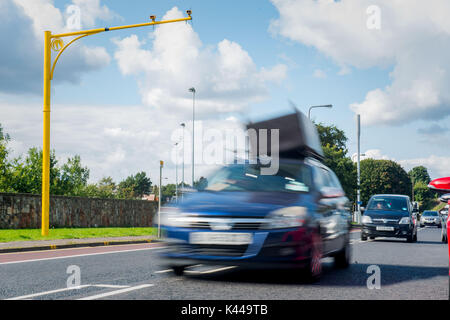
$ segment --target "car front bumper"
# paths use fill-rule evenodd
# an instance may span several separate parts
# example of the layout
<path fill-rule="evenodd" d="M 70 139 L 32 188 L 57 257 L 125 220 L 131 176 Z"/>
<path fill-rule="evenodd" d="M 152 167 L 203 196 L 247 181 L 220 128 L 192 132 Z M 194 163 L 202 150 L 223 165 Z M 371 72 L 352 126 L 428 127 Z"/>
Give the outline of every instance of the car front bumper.
<path fill-rule="evenodd" d="M 312 229 L 304 227 L 291 229 L 247 231 L 241 231 L 245 233 L 252 233 L 252 243 L 244 245 L 223 244 L 219 245 L 204 244 L 200 245 L 189 243 L 189 234 L 192 232 L 198 232 L 199 230 L 183 228 L 165 228 L 163 232 L 166 246 L 164 250 L 160 253 L 160 257 L 165 264 L 172 266 L 184 266 L 201 263 L 208 264 L 250 266 L 253 268 L 281 268 L 285 267 L 288 268 L 304 266 L 310 257 L 310 253 L 312 245 Z M 207 230 L 202 232 L 215 232 Z"/>
<path fill-rule="evenodd" d="M 406 224 L 384 225 L 386 224 L 364 224 L 362 230 L 362 235 L 369 237 L 388 237 L 403 238 L 407 238 L 413 232 L 414 228 L 412 225 Z M 377 230 L 377 227 L 391 227 L 394 229 L 391 231 L 381 230 Z"/>

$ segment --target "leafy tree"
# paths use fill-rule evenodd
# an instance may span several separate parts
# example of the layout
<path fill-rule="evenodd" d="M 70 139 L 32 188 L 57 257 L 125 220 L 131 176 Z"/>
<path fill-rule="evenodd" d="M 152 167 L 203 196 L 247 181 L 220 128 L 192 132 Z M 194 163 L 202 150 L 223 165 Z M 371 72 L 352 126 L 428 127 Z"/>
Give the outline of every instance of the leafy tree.
<path fill-rule="evenodd" d="M 57 189 L 55 194 L 77 196 L 83 194 L 83 189 L 86 187 L 89 176 L 89 168 L 81 166 L 81 160 L 79 155 L 76 155 L 72 158 L 68 158 L 67 163 L 63 164 L 60 170 L 60 175 L 56 187 Z"/>
<path fill-rule="evenodd" d="M 124 198 L 134 198 L 136 197 L 141 198 L 145 194 L 149 194 L 151 189 L 152 181 L 147 177 L 145 172 L 140 172 L 135 175 L 131 175 L 124 180 L 119 183 L 118 190 L 119 197 Z"/>
<path fill-rule="evenodd" d="M 346 133 L 335 126 L 327 126 L 321 123 L 315 125 L 316 127 L 320 138 L 325 159 L 324 160 L 325 165 L 326 165 L 336 173 L 348 198 L 353 202 L 355 201 L 356 193 L 356 182 L 357 178 L 356 171 L 356 166 L 347 155 L 346 143 L 348 139 L 345 134 Z"/>
<path fill-rule="evenodd" d="M 354 202 L 356 197 L 357 177 L 356 166 L 349 157 L 346 157 L 344 151 L 334 146 L 327 144 L 323 148 L 325 159 L 325 163 L 329 168 L 333 170 L 339 179 L 344 190 L 347 196 L 351 202 Z"/>
<path fill-rule="evenodd" d="M 367 203 L 370 197 L 374 194 L 402 194 L 411 196 L 411 182 L 405 170 L 400 165 L 393 161 L 389 160 L 382 160 L 366 159 L 361 161 L 361 200 L 363 203 Z"/>
<path fill-rule="evenodd" d="M 418 182 L 422 182 L 426 184 L 428 184 L 431 180 L 431 179 L 427 170 L 428 169 L 423 166 L 416 166 L 409 171 L 408 174 L 414 184 Z"/>
<path fill-rule="evenodd" d="M 9 185 L 10 179 L 10 173 L 11 165 L 8 160 L 9 151 L 7 145 L 10 139 L 9 135 L 3 133 L 3 129 L 0 123 L 0 191 L 5 192 L 10 191 Z"/>
<path fill-rule="evenodd" d="M 81 196 L 89 197 L 94 198 L 116 198 L 117 196 L 116 184 L 111 177 L 104 177 L 96 184 L 89 184 L 84 187 L 80 193 Z"/>
<path fill-rule="evenodd" d="M 200 177 L 200 179 L 196 181 L 194 181 L 194 188 L 198 190 L 204 190 L 208 185 L 208 180 L 204 177 Z"/>
<path fill-rule="evenodd" d="M 346 145 L 348 139 L 346 136 L 344 131 L 339 129 L 335 125 L 328 126 L 321 123 L 315 125 L 316 127 L 323 147 L 328 145 L 342 151 L 344 156 L 347 154 L 347 150 Z"/>
<path fill-rule="evenodd" d="M 10 185 L 11 189 L 15 192 L 40 194 L 42 187 L 42 161 L 43 155 L 42 150 L 38 150 L 37 148 L 30 148 L 23 163 L 21 157 L 14 159 L 12 166 L 12 169 Z M 50 194 L 58 194 L 58 181 L 60 170 L 57 166 L 57 160 L 53 149 L 50 154 Z"/>
<path fill-rule="evenodd" d="M 428 184 L 423 181 L 419 181 L 415 183 L 414 188 L 414 200 L 419 202 L 420 204 L 420 208 L 427 209 L 429 209 L 433 202 L 432 200 L 433 200 L 434 195 L 432 191 L 428 188 Z"/>

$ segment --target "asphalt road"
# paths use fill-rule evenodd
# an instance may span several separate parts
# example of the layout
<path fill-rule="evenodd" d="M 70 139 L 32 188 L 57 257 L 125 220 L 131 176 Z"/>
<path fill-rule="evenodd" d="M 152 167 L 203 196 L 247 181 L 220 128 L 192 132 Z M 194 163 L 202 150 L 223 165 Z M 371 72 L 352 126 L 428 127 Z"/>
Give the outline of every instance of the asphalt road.
<path fill-rule="evenodd" d="M 319 283 L 308 284 L 294 271 L 256 271 L 233 267 L 211 266 L 198 265 L 190 268 L 184 277 L 176 277 L 159 261 L 157 253 L 162 247 L 156 244 L 145 244 L 99 248 L 73 249 L 14 254 L 0 254 L 0 299 L 171 299 L 191 299 L 195 300 L 212 299 L 222 300 L 229 299 L 261 300 L 268 299 L 296 300 L 305 299 L 408 299 L 449 299 L 449 262 L 447 245 L 440 242 L 440 229 L 434 228 L 419 229 L 418 243 L 408 243 L 404 240 L 390 239 L 383 238 L 361 242 L 358 233 L 352 233 L 353 260 L 350 268 L 343 270 L 333 269 L 332 259 L 324 259 L 324 274 Z M 67 281 L 70 275 L 67 271 L 69 266 L 80 267 L 80 288 L 67 288 Z M 376 265 L 380 272 L 380 287 L 371 289 L 367 288 L 367 282 L 372 273 L 367 273 L 368 267 Z"/>

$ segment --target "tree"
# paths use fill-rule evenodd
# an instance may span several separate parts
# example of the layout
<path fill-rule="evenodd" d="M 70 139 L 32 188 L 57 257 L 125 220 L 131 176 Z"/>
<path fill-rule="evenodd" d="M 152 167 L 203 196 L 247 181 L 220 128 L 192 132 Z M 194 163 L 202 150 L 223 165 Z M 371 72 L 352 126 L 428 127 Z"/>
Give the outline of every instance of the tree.
<path fill-rule="evenodd" d="M 414 188 L 414 200 L 420 203 L 420 208 L 427 209 L 431 206 L 433 202 L 432 202 L 434 195 L 428 187 L 428 184 L 422 181 L 419 181 L 415 183 Z"/>
<path fill-rule="evenodd" d="M 407 173 L 400 165 L 393 161 L 389 160 L 382 160 L 366 159 L 361 161 L 361 200 L 363 203 L 367 203 L 370 197 L 374 194 L 402 194 L 411 196 L 411 182 Z"/>
<path fill-rule="evenodd" d="M 9 135 L 3 133 L 3 129 L 0 123 L 0 191 L 5 192 L 10 191 L 9 183 L 10 181 L 10 173 L 11 165 L 8 160 L 9 151 L 7 145 L 10 139 Z"/>
<path fill-rule="evenodd" d="M 21 157 L 14 159 L 12 166 L 12 171 L 11 175 L 10 188 L 15 192 L 40 194 L 42 187 L 42 161 L 43 155 L 42 151 L 34 147 L 28 150 L 25 160 L 22 162 Z M 50 194 L 57 194 L 59 188 L 58 185 L 58 181 L 60 170 L 57 166 L 57 161 L 54 150 L 52 150 L 50 156 Z"/>
<path fill-rule="evenodd" d="M 72 158 L 68 158 L 67 163 L 63 164 L 60 170 L 60 175 L 57 182 L 55 189 L 55 194 L 63 195 L 78 196 L 83 194 L 83 190 L 86 186 L 89 178 L 89 168 L 81 166 L 81 159 L 79 155 L 76 155 Z"/>
<path fill-rule="evenodd" d="M 324 146 L 333 146 L 337 149 L 343 151 L 344 157 L 347 153 L 346 144 L 348 139 L 346 136 L 344 131 L 339 129 L 335 125 L 327 126 L 321 123 L 320 123 L 315 125 L 316 127 L 323 147 Z"/>
<path fill-rule="evenodd" d="M 428 184 L 431 180 L 431 179 L 427 170 L 428 169 L 423 166 L 416 166 L 409 171 L 408 174 L 414 184 L 420 181 L 426 184 Z"/>
<path fill-rule="evenodd" d="M 355 200 L 356 181 L 357 177 L 356 172 L 356 166 L 347 155 L 346 143 L 348 139 L 345 134 L 346 133 L 335 126 L 327 126 L 321 123 L 316 125 L 321 142 L 324 155 L 324 162 L 330 169 L 334 171 L 339 179 L 346 194 L 350 201 L 354 202 Z"/>
<path fill-rule="evenodd" d="M 150 192 L 152 184 L 151 180 L 147 177 L 145 172 L 140 172 L 135 175 L 131 175 L 124 180 L 119 183 L 118 189 L 118 193 L 119 197 L 123 198 L 127 198 L 129 199 L 139 197 L 137 198 L 142 198 L 143 195 L 151 193 Z"/>

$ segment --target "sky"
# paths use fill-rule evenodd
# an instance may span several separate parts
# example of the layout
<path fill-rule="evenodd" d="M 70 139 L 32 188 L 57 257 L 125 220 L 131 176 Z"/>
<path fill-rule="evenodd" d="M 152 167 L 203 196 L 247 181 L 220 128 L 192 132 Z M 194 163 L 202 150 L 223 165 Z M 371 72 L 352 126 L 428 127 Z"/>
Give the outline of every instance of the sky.
<path fill-rule="evenodd" d="M 203 128 L 203 133 L 196 131 L 196 179 L 210 171 L 215 165 L 206 165 L 199 146 L 208 139 L 242 127 L 243 123 L 291 112 L 293 103 L 306 114 L 311 105 L 333 104 L 333 109 L 313 109 L 312 118 L 327 125 L 335 125 L 346 132 L 350 156 L 357 152 L 356 113 L 361 115 L 361 152 L 370 158 L 395 160 L 407 170 L 420 164 L 427 167 L 432 178 L 450 175 L 450 133 L 448 123 L 450 112 L 450 61 L 447 56 L 450 48 L 450 22 L 445 14 L 450 11 L 448 0 L 421 1 L 361 0 L 276 0 L 216 1 L 194 0 L 187 1 L 155 0 L 1 0 L 0 5 L 0 39 L 3 44 L 0 54 L 0 123 L 11 136 L 12 156 L 21 156 L 32 146 L 42 147 L 42 92 L 43 30 L 58 33 L 83 29 L 148 22 L 151 14 L 161 20 L 185 17 L 188 9 L 192 10 L 193 21 L 102 33 L 84 38 L 71 45 L 62 55 L 56 67 L 51 92 L 51 145 L 61 162 L 76 154 L 81 155 L 82 163 L 90 168 L 90 181 L 95 182 L 108 175 L 119 181 L 140 171 L 146 171 L 155 183 L 159 178 L 159 160 L 165 160 L 164 177 L 166 182 L 175 182 L 175 154 L 182 158 L 180 123 L 185 123 L 185 180 L 190 184 L 191 166 L 191 141 L 193 94 L 187 90 L 195 86 L 196 129 Z M 181 178 L 181 164 L 178 173 Z"/>

